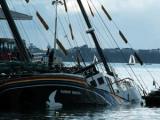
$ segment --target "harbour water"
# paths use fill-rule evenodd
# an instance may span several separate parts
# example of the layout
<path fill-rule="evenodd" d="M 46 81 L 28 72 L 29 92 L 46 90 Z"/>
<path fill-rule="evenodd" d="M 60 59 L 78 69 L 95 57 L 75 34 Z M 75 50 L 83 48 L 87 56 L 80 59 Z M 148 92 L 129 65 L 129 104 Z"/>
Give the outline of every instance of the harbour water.
<path fill-rule="evenodd" d="M 89 108 L 81 109 L 83 108 L 77 109 L 73 109 L 54 111 L 48 111 L 50 110 L 43 111 L 37 110 L 39 111 L 21 112 L 1 112 L 0 115 L 0 120 L 159 120 L 160 118 L 160 108 L 149 108 L 137 106 L 125 106 L 125 107 L 107 108 Z"/>
<path fill-rule="evenodd" d="M 160 118 L 160 108 L 149 108 L 142 106 L 138 105 L 134 106 L 130 106 L 126 105 L 128 106 L 120 106 L 112 108 L 102 107 L 98 107 L 74 108 L 74 106 L 71 106 L 71 108 L 58 110 L 47 110 L 49 109 L 43 110 L 36 110 L 28 111 L 24 109 L 25 110 L 17 111 L 6 111 L 8 112 L 2 111 L 0 113 L 0 120 L 127 120 L 159 120 Z M 114 66 L 116 72 L 119 73 L 119 77 L 127 77 L 129 73 L 129 75 L 136 79 L 138 79 L 137 82 L 139 81 L 144 84 L 144 82 L 146 86 L 149 91 L 154 89 L 153 82 L 155 79 L 158 83 L 160 80 L 159 74 L 160 72 L 160 65 L 155 64 L 151 65 L 146 65 L 142 67 L 138 65 L 132 66 L 132 70 L 130 70 L 129 66 L 125 64 L 121 65 L 117 64 L 112 65 Z M 136 75 L 136 78 L 132 72 L 133 70 L 137 76 Z"/>

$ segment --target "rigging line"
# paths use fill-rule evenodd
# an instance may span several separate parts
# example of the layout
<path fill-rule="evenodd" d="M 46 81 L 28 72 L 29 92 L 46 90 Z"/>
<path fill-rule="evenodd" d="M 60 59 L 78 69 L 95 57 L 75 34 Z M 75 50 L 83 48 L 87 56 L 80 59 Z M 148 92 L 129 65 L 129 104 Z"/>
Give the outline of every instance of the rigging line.
<path fill-rule="evenodd" d="M 5 27 L 8 28 L 10 27 L 6 24 L 8 23 L 3 24 L 5 23 L 0 22 L 0 28 L 2 29 L 0 29 L 2 32 L 0 33 L 4 34 L 2 36 L 4 35 L 5 37 L 9 36 L 7 35 L 8 31 L 7 33 Z M 10 33 L 11 35 L 11 30 Z M 3 22 L 4 22 L 4 21 L 3 20 Z"/>
<path fill-rule="evenodd" d="M 103 20 L 100 14 L 97 9 L 94 5 L 92 1 L 90 0 L 92 4 L 96 10 L 104 25 L 105 27 L 106 25 L 107 30 L 111 36 L 118 48 L 120 49 L 120 48 L 112 34 Z M 128 62 L 127 61 L 127 60 L 123 52 L 120 50 L 121 53 L 123 57 L 124 61 Z M 127 69 L 126 70 L 130 76 L 131 76 Z M 131 66 L 130 69 L 132 69 Z M 125 67 L 124 64 L 123 66 Z"/>
<path fill-rule="evenodd" d="M 67 35 L 67 33 L 66 30 L 65 30 L 64 25 L 62 23 L 61 19 L 59 18 L 59 21 L 61 25 L 64 33 L 65 33 L 66 38 L 71 48 L 73 48 L 72 44 L 71 43 Z M 73 50 L 72 50 L 73 51 Z M 72 59 L 73 59 L 73 58 Z M 74 61 L 74 60 L 73 60 Z"/>
<path fill-rule="evenodd" d="M 100 18 L 99 18 L 102 22 L 104 26 L 103 27 L 107 28 L 105 29 L 103 30 L 108 34 L 109 33 L 111 37 L 114 41 L 116 45 L 119 49 L 120 48 L 117 43 L 118 42 L 115 42 L 116 41 L 109 29 L 108 27 L 103 20 L 100 14 L 97 9 L 92 2 L 91 0 L 91 2 L 95 9 L 97 13 Z M 106 30 L 107 29 L 107 32 Z M 109 37 L 108 36 L 108 38 L 109 38 Z"/>
<path fill-rule="evenodd" d="M 62 23 L 61 19 L 59 17 L 59 21 L 62 27 L 62 29 L 65 34 L 66 39 L 67 39 L 69 44 L 72 49 L 73 47 L 68 37 L 67 33 L 63 24 Z"/>
<path fill-rule="evenodd" d="M 0 22 L 0 26 L 1 30 L 0 28 L 1 33 L 0 31 L 1 37 L 4 36 L 6 37 L 7 36 L 7 32 L 5 30 L 5 26 L 3 26 L 7 24 L 3 21 Z M 4 22 L 4 23 L 3 24 L 3 22 Z M 7 27 L 8 27 L 8 26 L 7 25 Z"/>
<path fill-rule="evenodd" d="M 66 23 L 70 22 L 69 23 L 70 25 L 71 21 L 68 13 L 67 11 L 67 19 L 65 18 Z M 75 38 L 73 41 L 75 44 L 75 45 L 79 47 L 77 42 Z M 73 8 L 74 8 L 74 7 L 73 6 Z M 68 20 L 68 21 L 67 22 L 67 20 Z"/>
<path fill-rule="evenodd" d="M 83 20 L 82 19 L 77 13 L 76 17 L 75 15 L 76 21 L 78 21 L 78 25 L 81 31 L 82 31 L 84 32 L 81 32 L 81 35 L 82 39 L 87 46 L 88 42 L 87 44 L 87 37 L 89 41 L 89 43 L 92 47 L 91 42 L 89 36 L 86 35 L 84 31 L 84 30 L 85 30 L 84 24 L 79 24 L 82 22 L 79 20 Z M 76 8 L 75 7 L 75 9 L 76 9 Z"/>
<path fill-rule="evenodd" d="M 101 35 L 101 32 L 97 30 L 96 33 L 95 33 L 101 45 L 104 45 L 101 40 L 101 37 L 104 41 L 105 39 L 103 35 L 102 33 Z M 96 30 L 97 29 L 98 29 L 93 22 L 92 24 Z M 108 63 L 110 66 L 112 65 L 108 62 Z M 108 59 L 107 61 L 109 61 Z M 99 34 L 96 34 L 97 33 Z M 104 49 L 103 48 L 103 50 L 104 50 Z"/>
<path fill-rule="evenodd" d="M 108 33 L 106 30 L 104 25 L 102 25 L 104 32 L 105 30 L 108 38 L 109 38 Z M 97 9 L 91 1 L 90 1 L 97 13 L 98 13 L 99 13 Z M 99 22 L 99 23 L 104 24 L 102 23 L 100 21 L 102 19 L 98 18 L 99 14 L 98 14 L 97 18 L 99 21 Z M 111 42 L 112 46 L 114 46 L 113 43 L 112 44 Z M 89 0 L 86 1 L 88 2 Z M 108 42 L 107 44 L 109 45 Z M 95 14 L 95 16 L 96 16 L 96 15 Z M 93 19 L 93 21 L 94 21 L 94 20 Z"/>
<path fill-rule="evenodd" d="M 69 23 L 70 25 L 71 23 L 71 21 L 68 13 L 69 9 L 67 11 L 67 16 Z M 86 40 L 85 39 L 85 36 L 84 38 L 83 34 L 81 34 L 82 40 Z M 75 7 L 73 6 L 73 2 L 72 5 L 73 7 L 71 7 L 75 9 Z M 79 22 L 78 21 L 79 26 L 81 26 Z M 76 45 L 78 46 L 77 42 Z M 76 16 L 75 18 L 77 18 Z M 77 20 L 79 20 L 78 18 Z M 66 2 L 67 2 L 67 1 L 66 0 Z M 84 42 L 85 42 L 86 41 L 84 41 Z"/>
<path fill-rule="evenodd" d="M 21 21 L 16 24 L 20 23 L 19 24 L 19 25 L 23 31 L 24 34 L 25 32 L 24 36 L 25 35 L 29 41 L 30 44 L 31 42 L 27 32 L 26 31 Z M 11 1 L 10 1 L 14 10 L 16 10 L 16 9 Z"/>
<path fill-rule="evenodd" d="M 94 17 L 94 14 L 90 5 L 88 1 L 87 2 L 91 15 Z"/>
<path fill-rule="evenodd" d="M 111 21 L 119 32 L 119 34 L 123 40 L 124 40 L 127 45 L 128 42 L 128 44 L 132 49 L 133 47 L 130 43 L 126 38 L 122 32 L 121 33 L 120 29 L 114 20 L 113 18 Z M 101 5 L 100 1 L 97 2 Z M 134 49 L 133 50 L 135 53 Z"/>
<path fill-rule="evenodd" d="M 4 20 L 0 22 L 1 24 L 2 22 L 0 29 L 1 27 L 2 33 L 4 36 L 4 37 L 8 37 L 9 33 L 11 37 L 12 36 L 13 38 L 12 33 L 7 22 Z M 3 24 L 3 22 L 4 22 L 4 23 Z M 6 28 L 7 28 L 7 29 L 6 30 Z M 7 32 L 7 30 L 8 30 L 8 31 Z M 8 33 L 8 34 L 7 35 L 7 33 Z"/>
<path fill-rule="evenodd" d="M 116 42 L 116 40 L 112 34 L 109 29 L 108 27 L 103 20 L 99 12 L 98 12 L 97 8 L 95 6 L 91 0 L 90 1 L 92 4 L 98 15 L 100 17 L 100 19 L 102 22 L 105 28 L 106 27 L 105 31 L 106 33 L 109 33 L 112 39 L 112 38 L 116 45 L 119 48 L 119 50 L 123 57 L 124 61 L 126 61 L 127 62 L 127 60 L 124 54 L 123 53 L 120 49 L 120 47 L 119 47 L 118 43 Z M 131 74 L 129 73 L 128 70 L 126 69 L 127 72 L 131 78 Z M 126 68 L 123 64 L 124 68 Z M 106 29 L 108 30 L 106 31 Z M 107 31 L 109 31 L 107 32 Z"/>
<path fill-rule="evenodd" d="M 26 31 L 21 21 L 20 22 L 19 24 L 24 32 L 25 34 L 24 34 L 27 38 L 29 40 L 29 43 L 31 43 L 31 40 L 30 40 L 31 39 Z M 11 1 L 11 3 L 14 9 L 16 9 Z M 25 5 L 24 8 L 26 8 Z M 25 9 L 26 10 L 26 9 Z"/>
<path fill-rule="evenodd" d="M 118 30 L 120 30 L 118 26 L 114 20 L 115 19 L 111 19 L 112 22 Z M 98 1 L 99 5 L 102 5 L 99 0 Z"/>
<path fill-rule="evenodd" d="M 105 45 L 102 43 L 101 38 L 102 38 L 102 40 L 104 40 L 105 41 L 106 38 L 104 37 L 104 34 L 101 33 L 100 30 L 98 30 L 98 27 L 96 27 L 95 23 L 96 24 L 94 21 L 94 20 L 90 19 L 91 20 L 93 26 L 94 26 L 95 29 L 95 28 L 97 33 L 99 33 L 99 34 L 96 34 L 97 36 L 101 45 Z M 113 64 L 113 65 L 110 64 L 109 62 L 108 64 L 110 64 L 110 68 L 111 66 L 117 66 Z M 109 36 L 106 34 L 108 39 L 109 39 Z M 105 31 L 105 29 L 103 27 L 105 26 L 102 26 L 103 29 Z M 107 43 L 110 46 L 110 44 L 109 43 Z M 113 43 L 111 43 L 113 45 Z M 106 33 L 107 33 L 107 32 Z"/>
<path fill-rule="evenodd" d="M 66 23 L 71 24 L 71 23 L 68 12 L 67 13 L 67 19 L 65 16 L 65 19 Z M 75 46 L 79 47 L 77 42 L 76 39 L 76 37 L 73 41 L 75 45 Z M 74 8 L 73 6 L 72 8 Z M 68 9 L 68 11 L 69 11 L 69 10 Z"/>
<path fill-rule="evenodd" d="M 149 71 L 150 70 L 146 68 L 146 70 L 150 75 L 154 82 L 155 81 L 157 80 L 153 77 L 153 74 Z M 159 84 L 158 85 L 159 87 Z"/>
<path fill-rule="evenodd" d="M 115 39 L 110 31 L 102 19 L 102 16 L 101 18 L 100 14 L 97 9 L 94 5 L 92 1 L 90 0 L 92 4 L 96 10 L 102 21 L 106 27 L 113 40 L 114 40 L 118 47 L 119 47 Z M 135 73 L 131 67 L 130 65 L 130 68 L 132 71 L 134 75 L 140 84 L 143 89 L 144 89 L 139 80 Z M 120 51 L 123 56 L 124 56 L 124 60 L 126 61 L 126 59 L 123 53 L 121 52 L 123 51 Z M 128 72 L 128 71 L 127 70 L 127 72 Z M 129 75 L 130 75 L 130 74 L 129 73 Z"/>
<path fill-rule="evenodd" d="M 120 48 L 115 39 L 110 31 L 108 27 L 103 20 L 100 14 L 95 6 L 91 0 L 90 0 L 97 13 L 100 18 L 99 18 L 102 22 L 104 26 L 103 27 L 107 28 L 105 29 L 103 28 L 107 35 L 109 33 L 111 37 L 114 41 L 117 47 Z M 107 29 L 107 30 L 106 31 L 106 29 Z M 108 37 L 109 39 L 109 36 Z"/>
<path fill-rule="evenodd" d="M 105 39 L 104 34 L 102 34 L 96 25 L 97 23 L 96 22 L 98 21 L 94 22 L 94 20 L 90 19 L 93 26 L 96 30 L 96 32 L 100 33 L 96 35 L 98 36 L 98 35 L 102 37 L 102 38 L 105 42 L 106 37 Z M 111 44 L 107 41 L 106 40 L 108 46 L 109 45 L 109 47 L 114 46 L 111 42 L 112 45 L 110 45 Z M 103 41 L 100 41 L 101 39 L 99 37 L 99 41 L 101 42 L 101 46 L 102 45 L 105 45 L 103 44 L 102 43 Z M 103 27 L 105 26 L 102 26 L 101 29 L 103 28 L 104 32 L 105 30 Z M 106 35 L 109 40 L 109 37 L 106 33 Z M 104 47 L 105 46 L 103 46 L 103 47 Z"/>
<path fill-rule="evenodd" d="M 76 14 L 75 18 L 76 18 L 76 21 L 79 21 L 78 24 L 79 25 L 79 28 L 82 32 L 80 35 L 81 35 L 82 39 L 86 45 L 89 45 L 87 44 L 87 37 L 89 41 L 89 43 L 92 47 L 91 40 L 90 40 L 91 38 L 83 32 L 84 31 L 85 27 L 84 27 L 85 24 L 80 24 L 80 23 L 83 23 L 81 21 L 83 21 L 82 18 L 80 16 L 79 12 Z M 76 7 L 74 7 L 75 8 L 75 11 L 78 11 L 79 9 L 77 9 L 77 4 L 76 3 L 73 5 L 73 3 L 72 3 L 72 6 L 76 6 Z M 92 51 L 92 49 L 90 48 L 90 53 L 92 54 L 93 51 Z M 89 59 L 89 56 L 87 56 L 87 59 Z M 79 8 L 79 7 L 78 7 Z M 81 20 L 81 21 L 80 21 Z"/>
<path fill-rule="evenodd" d="M 78 13 L 75 15 L 76 23 L 79 23 L 78 24 L 78 25 L 81 31 L 84 31 L 85 27 L 84 28 L 84 24 L 80 24 L 83 20 L 82 19 Z M 82 33 L 80 34 L 82 38 L 82 40 L 83 40 L 86 45 L 88 43 L 86 42 L 87 40 L 86 36 L 85 38 L 86 34 L 84 32 L 80 32 Z M 73 4 L 72 2 L 72 6 L 76 12 L 77 10 L 78 12 L 77 5 L 76 3 Z M 89 37 L 87 35 L 88 38 L 89 40 Z M 80 22 L 80 20 L 81 20 L 81 21 Z M 77 22 L 77 21 L 78 21 L 79 22 Z"/>
<path fill-rule="evenodd" d="M 149 90 L 147 86 L 141 76 L 140 77 L 139 75 L 140 79 L 145 87 L 148 92 Z"/>
<path fill-rule="evenodd" d="M 119 31 L 120 29 L 114 20 L 112 18 L 112 21 L 115 26 Z M 149 73 L 151 72 L 147 70 L 147 68 L 144 67 L 144 69 L 146 69 L 146 71 L 150 74 L 153 80 L 155 80 L 155 79 L 151 73 Z M 128 40 L 128 44 L 132 49 L 133 47 L 129 41 Z M 101 5 L 100 1 L 98 1 L 100 5 Z M 133 51 L 133 52 L 138 53 L 136 52 L 135 52 L 134 48 Z"/>
<path fill-rule="evenodd" d="M 80 29 L 82 31 L 81 35 L 82 39 L 85 42 L 85 44 L 87 44 L 87 38 L 88 38 L 89 41 L 91 46 L 95 46 L 91 43 L 91 38 L 88 35 L 85 34 L 85 32 L 83 32 L 87 28 L 85 27 L 85 23 L 83 21 L 79 12 L 76 15 L 77 17 L 75 17 L 77 22 L 78 21 L 78 25 L 79 25 Z M 78 11 L 79 9 L 78 9 L 79 8 L 75 2 L 74 4 L 72 3 L 73 8 L 75 9 L 75 11 Z M 79 23 L 83 22 L 82 24 Z M 87 36 L 85 37 L 85 36 Z M 78 8 L 77 7 L 78 7 Z M 87 38 L 86 38 L 87 37 Z"/>
<path fill-rule="evenodd" d="M 24 33 L 26 33 L 24 35 L 26 36 L 29 41 L 29 44 L 30 42 L 31 44 L 30 39 L 22 23 L 22 21 L 18 21 L 20 22 L 16 22 L 18 26 L 19 23 L 19 25 Z M 11 0 L 10 1 L 10 5 L 12 5 L 12 7 L 16 12 L 16 9 L 13 4 Z"/>
<path fill-rule="evenodd" d="M 86 32 L 83 31 L 86 29 L 85 24 L 83 24 L 84 23 L 79 12 L 76 14 L 76 19 L 77 19 L 80 29 L 82 31 L 81 36 L 86 45 L 87 44 L 87 39 L 89 41 L 90 46 L 95 46 L 92 44 L 93 42 L 91 42 L 91 37 L 87 35 L 86 35 Z M 75 11 L 78 11 L 79 9 L 78 9 L 79 7 L 77 8 L 77 4 L 75 3 L 74 5 L 72 4 L 72 6 L 76 6 L 76 7 L 74 7 L 75 8 Z M 90 52 L 91 52 L 91 55 L 93 51 L 92 51 L 92 48 Z M 89 58 L 89 56 L 87 56 L 87 60 Z M 82 24 L 80 24 L 81 22 Z M 80 20 L 81 20 L 81 21 Z M 83 22 L 83 23 L 82 23 Z"/>
<path fill-rule="evenodd" d="M 97 18 L 99 21 L 102 21 L 103 26 L 102 24 L 103 29 L 106 33 L 106 34 L 110 33 L 109 34 L 111 33 L 112 34 L 108 28 L 105 24 L 100 14 L 95 6 L 91 0 L 90 1 L 96 11 L 98 15 Z M 111 36 L 112 39 L 113 37 L 113 35 L 109 35 Z M 112 46 L 114 46 L 113 43 L 112 44 L 111 42 Z M 108 34 L 107 37 L 109 38 Z M 105 29 L 106 27 L 107 29 L 108 30 Z M 99 15 L 99 19 L 98 17 Z M 100 23 L 101 23 L 102 22 L 100 22 Z M 107 31 L 108 31 L 108 32 L 107 33 Z"/>
<path fill-rule="evenodd" d="M 46 43 L 47 41 L 47 44 L 50 44 L 47 37 L 46 36 L 44 32 L 42 32 L 40 26 L 34 18 L 33 19 L 32 21 L 34 22 L 32 22 L 33 26 L 34 26 L 38 29 L 36 29 L 44 39 Z M 31 2 L 30 7 L 34 10 L 32 11 L 37 11 L 33 4 Z M 31 14 L 32 13 L 30 8 L 29 10 L 28 8 L 29 13 Z M 42 40 L 42 39 L 41 38 L 41 40 Z"/>
<path fill-rule="evenodd" d="M 69 24 L 70 29 L 70 33 L 72 40 L 75 40 L 75 36 L 74 36 L 72 27 L 71 23 L 68 12 L 69 10 L 68 8 L 66 13 L 67 15 L 67 17 L 65 16 L 64 15 L 66 23 Z M 66 0 L 66 2 L 67 2 L 67 1 Z M 72 37 L 72 35 L 73 35 L 73 36 Z"/>
<path fill-rule="evenodd" d="M 2 33 L 4 36 L 4 37 L 8 37 L 9 35 L 13 37 L 12 34 L 12 33 L 8 24 L 7 21 L 4 20 L 0 22 L 1 26 L 0 29 L 1 27 Z M 7 29 L 6 30 L 6 28 L 7 28 Z M 8 30 L 8 31 L 7 32 L 7 30 Z"/>
<path fill-rule="evenodd" d="M 62 27 L 63 30 L 66 35 L 67 35 L 67 33 L 64 28 L 64 25 L 63 25 L 61 20 L 59 16 L 58 17 L 58 18 Z M 69 43 L 71 47 L 73 47 L 70 42 L 68 36 L 66 36 Z M 67 18 L 63 19 L 67 22 L 65 23 L 68 23 L 66 19 Z M 72 58 L 73 60 L 73 57 Z"/>
<path fill-rule="evenodd" d="M 80 49 L 79 48 L 81 47 L 78 44 L 75 38 L 74 43 L 76 44 L 77 47 L 77 50 L 79 50 L 80 51 Z M 74 55 L 75 59 L 77 58 Z M 64 19 L 67 22 L 67 20 L 66 19 Z M 81 54 L 81 53 L 80 53 Z M 77 54 L 76 55 L 77 55 Z M 82 56 L 82 55 L 81 55 Z"/>
<path fill-rule="evenodd" d="M 75 36 L 74 36 L 71 22 L 68 12 L 69 10 L 67 7 L 67 0 L 64 0 L 64 5 L 67 16 L 67 20 L 66 21 L 68 20 L 67 24 L 68 22 L 70 29 L 70 33 L 73 41 L 75 38 Z"/>
<path fill-rule="evenodd" d="M 60 23 L 60 24 L 62 27 L 62 29 L 69 43 L 70 46 L 72 46 L 69 40 L 68 39 L 68 37 L 63 25 L 59 16 L 57 14 L 57 18 L 59 22 L 56 24 Z M 54 36 L 54 32 L 52 31 L 51 31 L 53 36 Z M 58 32 L 57 35 L 58 36 Z M 57 38 L 58 38 L 59 37 L 57 37 Z"/>

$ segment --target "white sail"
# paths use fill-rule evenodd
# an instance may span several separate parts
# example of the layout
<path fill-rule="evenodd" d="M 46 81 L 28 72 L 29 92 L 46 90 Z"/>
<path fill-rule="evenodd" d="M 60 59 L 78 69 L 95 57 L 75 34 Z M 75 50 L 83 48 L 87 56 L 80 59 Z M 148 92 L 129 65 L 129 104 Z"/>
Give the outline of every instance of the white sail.
<path fill-rule="evenodd" d="M 129 62 L 128 64 L 130 65 L 134 65 L 136 62 L 134 55 L 130 55 Z"/>

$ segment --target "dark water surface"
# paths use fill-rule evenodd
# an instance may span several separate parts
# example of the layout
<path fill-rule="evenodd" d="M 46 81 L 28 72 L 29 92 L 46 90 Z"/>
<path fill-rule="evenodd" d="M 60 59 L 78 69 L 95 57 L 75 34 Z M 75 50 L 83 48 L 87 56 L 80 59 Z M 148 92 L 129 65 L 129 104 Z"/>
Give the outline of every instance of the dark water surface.
<path fill-rule="evenodd" d="M 74 108 L 69 109 L 53 110 L 35 110 L 27 111 L 25 110 L 20 112 L 16 111 L 18 112 L 9 111 L 11 112 L 0 112 L 0 120 L 160 120 L 160 108 L 149 108 L 137 106 L 126 106 L 124 107 L 109 108 L 105 107 L 85 108 L 78 108 L 72 109 Z"/>
<path fill-rule="evenodd" d="M 150 108 L 138 106 L 121 106 L 112 108 L 102 107 L 94 107 L 78 108 L 74 108 L 74 106 L 71 106 L 72 108 L 57 110 L 49 110 L 45 109 L 33 110 L 29 110 L 29 111 L 25 109 L 24 110 L 16 111 L 15 110 L 4 112 L 3 109 L 1 113 L 0 111 L 0 120 L 160 120 L 160 108 Z M 150 89 L 148 90 L 152 90 L 154 87 L 152 84 L 153 80 L 146 70 L 138 66 L 135 66 L 134 65 L 136 74 L 140 76 L 141 80 L 142 78 L 148 87 Z M 159 77 L 160 69 L 160 65 L 149 65 L 145 67 L 147 67 L 150 72 L 151 70 L 152 75 L 153 75 L 155 80 L 160 84 L 160 75 Z M 120 66 L 118 66 L 117 68 L 116 66 L 116 71 L 119 73 L 120 77 L 124 78 L 128 75 L 125 69 Z"/>

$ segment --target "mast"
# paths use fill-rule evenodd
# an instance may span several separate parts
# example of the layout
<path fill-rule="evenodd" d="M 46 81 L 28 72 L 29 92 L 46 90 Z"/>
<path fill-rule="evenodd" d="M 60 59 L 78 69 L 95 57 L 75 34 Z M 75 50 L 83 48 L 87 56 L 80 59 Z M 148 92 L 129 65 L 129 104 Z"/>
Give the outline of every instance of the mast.
<path fill-rule="evenodd" d="M 56 55 L 56 51 L 57 37 L 57 28 L 58 14 L 58 4 L 64 5 L 63 4 L 60 0 L 54 0 L 52 3 L 52 5 L 55 5 L 55 25 L 54 38 L 54 56 L 53 57 L 57 56 Z"/>
<path fill-rule="evenodd" d="M 81 0 L 77 0 L 78 3 L 84 18 L 89 30 L 88 29 L 87 33 L 90 33 L 92 38 L 94 42 L 98 53 L 101 59 L 107 73 L 112 76 L 114 77 L 114 73 L 110 70 L 110 68 L 107 63 L 106 59 L 100 46 L 98 42 L 98 40 L 94 32 L 94 29 L 93 29 L 89 19 L 82 3 Z M 109 79 L 108 81 L 110 89 L 113 93 L 114 95 L 115 93 L 115 92 L 112 86 L 112 83 Z"/>
<path fill-rule="evenodd" d="M 10 28 L 16 43 L 21 57 L 20 58 L 22 61 L 29 62 L 31 61 L 31 59 L 27 50 L 21 37 L 19 32 L 13 19 L 8 6 L 5 0 L 0 0 L 0 3 L 5 16 Z"/>
<path fill-rule="evenodd" d="M 109 65 L 107 63 L 106 59 L 100 46 L 98 42 L 98 40 L 94 32 L 94 30 L 91 24 L 86 12 L 82 3 L 81 0 L 77 0 L 78 3 L 84 18 L 89 30 L 88 29 L 87 33 L 90 33 L 92 38 L 94 42 L 98 53 L 102 61 L 102 62 L 104 65 L 106 71 L 109 75 L 113 76 L 113 73 L 110 69 Z"/>

